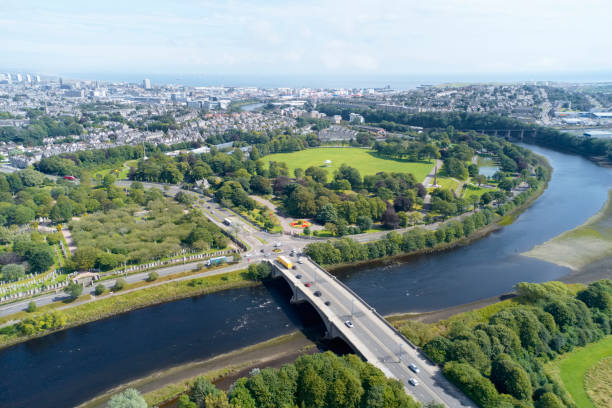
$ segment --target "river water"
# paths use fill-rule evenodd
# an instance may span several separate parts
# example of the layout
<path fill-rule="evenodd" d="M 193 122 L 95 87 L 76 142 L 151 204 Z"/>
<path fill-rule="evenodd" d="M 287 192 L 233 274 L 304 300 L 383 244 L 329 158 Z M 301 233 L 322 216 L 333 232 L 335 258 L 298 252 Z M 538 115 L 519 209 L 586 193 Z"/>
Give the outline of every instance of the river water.
<path fill-rule="evenodd" d="M 142 309 L 54 334 L 0 351 L 0 407 L 56 407 L 73 406 L 119 384 L 174 365 L 207 358 L 299 329 L 321 326 L 309 305 L 289 305 L 290 289 L 280 280 L 264 287 L 231 290 Z M 468 246 L 433 255 L 419 257 L 403 264 L 344 273 L 339 277 L 382 314 L 440 309 L 505 293 L 520 281 L 540 282 L 559 278 L 568 272 L 566 268 L 524 257 L 520 253 L 582 223 L 601 208 L 612 185 L 612 171 L 596 166 L 585 159 L 529 145 L 534 151 L 547 157 L 555 170 L 549 187 L 540 198 L 512 224 Z"/>

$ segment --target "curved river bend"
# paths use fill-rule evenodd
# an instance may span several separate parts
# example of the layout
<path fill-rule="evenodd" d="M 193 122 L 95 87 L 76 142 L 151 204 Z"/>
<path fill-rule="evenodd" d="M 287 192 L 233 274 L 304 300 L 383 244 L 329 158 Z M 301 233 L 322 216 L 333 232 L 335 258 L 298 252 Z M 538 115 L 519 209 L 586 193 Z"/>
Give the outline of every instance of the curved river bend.
<path fill-rule="evenodd" d="M 231 290 L 142 309 L 54 334 L 0 351 L 0 407 L 49 407 L 74 406 L 117 385 L 175 365 L 210 357 L 306 327 L 320 326 L 315 313 L 305 305 L 297 307 L 289 304 L 289 290 L 280 280 L 265 287 Z M 520 256 L 522 252 L 584 222 L 600 209 L 612 184 L 612 171 L 599 167 L 584 159 L 529 145 L 535 152 L 547 157 L 555 170 L 549 187 L 540 198 L 512 224 L 469 246 L 434 255 L 420 257 L 401 265 L 344 273 L 340 278 L 383 314 L 440 309 L 504 293 L 521 281 L 538 282 L 557 279 L 567 273 L 567 269 L 541 261 Z"/>

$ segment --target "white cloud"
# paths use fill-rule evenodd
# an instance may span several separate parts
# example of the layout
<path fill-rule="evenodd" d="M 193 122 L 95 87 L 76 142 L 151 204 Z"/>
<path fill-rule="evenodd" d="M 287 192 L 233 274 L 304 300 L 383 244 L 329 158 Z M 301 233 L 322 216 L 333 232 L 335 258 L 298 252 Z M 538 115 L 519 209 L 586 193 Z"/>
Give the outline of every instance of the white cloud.
<path fill-rule="evenodd" d="M 512 2 L 495 0 L 467 0 L 389 1 L 377 2 L 358 0 L 316 1 L 193 1 L 169 2 L 110 0 L 96 4 L 74 0 L 43 2 L 31 0 L 5 1 L 0 12 L 0 53 L 5 66 L 33 70 L 142 72 L 171 70 L 175 72 L 272 74 L 278 73 L 390 73 L 410 75 L 428 73 L 561 71 L 612 70 L 612 54 L 606 52 L 612 44 L 612 27 L 608 21 L 612 11 L 612 3 L 596 0 L 579 2 L 564 0 L 517 0 Z"/>

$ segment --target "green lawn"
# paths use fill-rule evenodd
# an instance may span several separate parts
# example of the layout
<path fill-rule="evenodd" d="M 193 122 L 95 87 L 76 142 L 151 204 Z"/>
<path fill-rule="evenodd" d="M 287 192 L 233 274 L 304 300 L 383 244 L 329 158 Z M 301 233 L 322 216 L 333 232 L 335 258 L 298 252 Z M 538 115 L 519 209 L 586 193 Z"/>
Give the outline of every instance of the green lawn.
<path fill-rule="evenodd" d="M 464 198 L 468 198 L 471 196 L 476 196 L 480 197 L 481 196 L 486 192 L 493 192 L 497 190 L 498 189 L 479 187 L 475 185 L 466 184 L 467 187 L 463 190 L 463 194 Z"/>
<path fill-rule="evenodd" d="M 589 368 L 596 364 L 601 360 L 612 355 L 612 336 L 608 336 L 597 342 L 578 349 L 561 357 L 552 363 L 560 367 L 560 375 L 564 385 L 567 390 L 571 395 L 575 403 L 582 408 L 595 407 L 588 395 L 586 391 L 585 374 Z"/>
<path fill-rule="evenodd" d="M 457 181 L 451 178 L 442 177 L 438 177 L 437 182 L 437 184 L 441 186 L 441 188 L 445 189 L 449 189 L 453 191 L 455 191 L 457 188 L 459 184 Z"/>
<path fill-rule="evenodd" d="M 330 178 L 333 174 L 335 169 L 339 168 L 341 164 L 345 163 L 358 169 L 362 176 L 367 175 L 375 174 L 382 171 L 391 172 L 395 172 L 412 173 L 419 182 L 422 182 L 433 167 L 433 162 L 413 162 L 396 160 L 378 157 L 375 151 L 357 148 L 314 148 L 291 153 L 284 153 L 272 154 L 261 158 L 266 164 L 271 161 L 286 162 L 292 177 L 294 168 L 301 168 L 305 170 L 311 166 L 317 166 L 327 168 Z M 331 163 L 330 167 L 325 167 L 324 162 L 329 159 Z"/>

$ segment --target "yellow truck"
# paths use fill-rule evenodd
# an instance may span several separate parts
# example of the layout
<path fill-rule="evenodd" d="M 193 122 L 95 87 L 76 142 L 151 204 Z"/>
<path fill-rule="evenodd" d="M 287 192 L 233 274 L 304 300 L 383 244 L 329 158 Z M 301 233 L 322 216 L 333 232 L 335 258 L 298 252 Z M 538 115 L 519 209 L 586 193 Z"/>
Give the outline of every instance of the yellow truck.
<path fill-rule="evenodd" d="M 287 269 L 291 269 L 293 268 L 293 264 L 290 260 L 283 256 L 278 256 L 277 261 L 278 259 L 278 262 L 285 266 Z"/>

